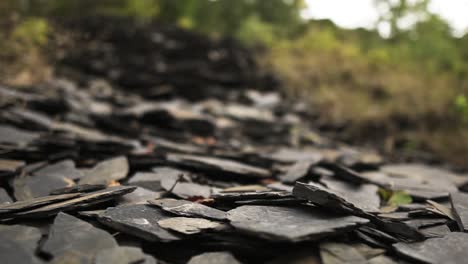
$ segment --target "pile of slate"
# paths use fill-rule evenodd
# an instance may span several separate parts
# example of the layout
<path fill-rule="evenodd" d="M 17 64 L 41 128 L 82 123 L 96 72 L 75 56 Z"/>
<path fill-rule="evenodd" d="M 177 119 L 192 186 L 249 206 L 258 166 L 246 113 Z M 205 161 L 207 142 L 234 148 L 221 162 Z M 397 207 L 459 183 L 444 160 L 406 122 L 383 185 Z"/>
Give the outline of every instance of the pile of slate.
<path fill-rule="evenodd" d="M 222 99 L 198 89 L 198 100 L 189 100 L 184 90 L 174 89 L 170 95 L 153 97 L 130 89 L 116 89 L 115 78 L 92 78 L 85 72 L 80 80 L 58 78 L 28 89 L 0 86 L 0 263 L 305 263 L 465 263 L 468 256 L 468 193 L 468 177 L 446 169 L 422 164 L 390 164 L 372 150 L 357 148 L 329 140 L 316 132 L 302 104 L 287 104 L 279 92 L 248 89 L 224 89 Z M 131 63 L 119 70 L 128 79 L 137 69 Z M 194 81 L 191 76 L 174 72 L 166 77 Z M 405 202 L 391 203 L 387 195 L 403 195 Z M 189 41 L 183 45 L 188 53 L 193 42 Z M 194 78 L 206 78 L 195 70 Z M 161 43 L 169 45 L 163 37 Z M 100 60 L 106 65 L 108 58 Z M 215 63 L 208 68 L 217 69 Z"/>

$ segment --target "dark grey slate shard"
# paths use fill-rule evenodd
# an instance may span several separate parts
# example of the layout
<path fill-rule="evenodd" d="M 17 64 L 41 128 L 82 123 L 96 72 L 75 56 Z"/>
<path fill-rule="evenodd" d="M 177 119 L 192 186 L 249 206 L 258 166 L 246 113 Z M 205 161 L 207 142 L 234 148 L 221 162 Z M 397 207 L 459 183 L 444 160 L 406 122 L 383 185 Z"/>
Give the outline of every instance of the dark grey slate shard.
<path fill-rule="evenodd" d="M 161 185 L 161 181 L 164 176 L 162 173 L 137 173 L 131 177 L 128 182 L 129 185 L 137 186 L 150 190 L 155 191 L 159 191 L 163 190 L 163 189 Z"/>
<path fill-rule="evenodd" d="M 168 199 L 160 199 L 158 200 L 149 200 L 148 202 L 153 205 L 157 206 L 166 211 L 177 215 L 191 217 L 199 217 L 216 220 L 226 220 L 226 214 L 225 212 L 205 205 L 184 200 Z"/>
<path fill-rule="evenodd" d="M 65 177 L 69 179 L 76 180 L 82 177 L 83 177 L 83 172 L 77 169 L 76 169 L 74 161 L 70 160 L 64 160 L 44 167 L 38 170 L 33 173 L 34 176 L 48 176 Z"/>
<path fill-rule="evenodd" d="M 459 192 L 455 192 L 450 194 L 451 202 L 455 218 L 459 228 L 459 230 L 464 231 L 468 231 L 468 194 L 463 193 Z"/>
<path fill-rule="evenodd" d="M 4 159 L 0 159 L 0 172 L 8 172 L 10 173 L 15 172 L 19 169 L 25 165 L 25 163 L 24 161 L 16 160 Z"/>
<path fill-rule="evenodd" d="M 400 241 L 395 237 L 385 232 L 372 227 L 367 226 L 363 226 L 358 229 L 358 230 L 363 233 L 384 243 L 392 244 L 398 242 Z"/>
<path fill-rule="evenodd" d="M 10 213 L 19 211 L 23 211 L 34 208 L 42 206 L 49 204 L 71 199 L 79 196 L 79 194 L 65 194 L 61 195 L 55 195 L 35 198 L 27 200 L 22 201 L 18 201 L 10 204 L 4 204 L 0 205 L 0 215 L 6 213 Z"/>
<path fill-rule="evenodd" d="M 176 180 L 170 178 L 166 178 L 161 181 L 162 188 L 169 191 L 173 194 L 181 198 L 185 198 L 198 197 L 206 198 L 210 197 L 212 192 L 212 188 L 208 186 L 190 182 L 179 182 Z"/>
<path fill-rule="evenodd" d="M 127 264 L 140 263 L 144 263 L 146 256 L 140 248 L 123 246 L 118 247 L 114 247 L 102 250 L 103 251 L 98 252 L 95 258 L 95 264 Z"/>
<path fill-rule="evenodd" d="M 451 232 L 450 228 L 446 225 L 444 224 L 440 225 L 439 225 L 421 228 L 419 230 L 426 238 L 430 238 L 443 237 L 447 235 L 447 234 Z"/>
<path fill-rule="evenodd" d="M 231 253 L 227 252 L 210 252 L 194 256 L 189 260 L 188 264 L 241 264 Z"/>
<path fill-rule="evenodd" d="M 280 198 L 278 199 L 253 199 L 247 200 L 235 201 L 234 203 L 238 205 L 297 205 L 302 204 L 306 201 L 300 199 L 294 198 Z"/>
<path fill-rule="evenodd" d="M 264 156 L 279 162 L 286 163 L 293 163 L 302 160 L 307 160 L 312 158 L 310 157 L 315 157 L 319 155 L 322 156 L 318 151 L 314 150 L 301 150 L 290 148 L 282 148 L 272 153 L 264 154 Z"/>
<path fill-rule="evenodd" d="M 316 159 L 299 161 L 297 162 L 289 168 L 288 169 L 285 173 L 279 176 L 279 178 L 282 182 L 289 183 L 293 183 L 300 179 L 304 178 L 305 177 L 309 174 L 311 168 L 319 162 L 321 158 L 320 156 L 316 156 L 318 157 Z"/>
<path fill-rule="evenodd" d="M 145 204 L 149 203 L 147 201 L 161 198 L 164 194 L 163 192 L 156 192 L 139 187 L 137 187 L 134 191 L 128 194 L 122 196 L 117 199 L 117 201 L 119 205 L 128 204 Z"/>
<path fill-rule="evenodd" d="M 37 264 L 43 263 L 39 258 L 35 256 L 34 252 L 30 250 L 31 249 L 24 245 L 22 243 L 10 238 L 6 235 L 0 233 L 0 255 L 2 264 L 16 264 L 20 263 Z"/>
<path fill-rule="evenodd" d="M 60 256 L 70 251 L 83 256 L 91 260 L 95 257 L 97 253 L 105 249 L 117 247 L 118 245 L 112 235 L 105 231 L 97 228 L 86 222 L 70 215 L 63 213 L 59 213 L 54 220 L 54 222 L 50 230 L 49 235 L 45 243 L 42 245 L 41 250 L 55 257 Z"/>
<path fill-rule="evenodd" d="M 67 187 L 54 190 L 50 192 L 51 195 L 55 195 L 71 193 L 83 193 L 96 191 L 105 189 L 107 185 L 97 184 L 79 184 L 81 185 L 76 185 L 71 187 Z"/>
<path fill-rule="evenodd" d="M 127 158 L 123 156 L 120 156 L 100 162 L 96 166 L 91 169 L 85 170 L 83 171 L 84 175 L 79 182 L 81 184 L 107 184 L 124 179 L 127 175 L 129 171 L 129 164 Z"/>
<path fill-rule="evenodd" d="M 235 228 L 243 232 L 256 236 L 271 240 L 280 241 L 290 241 L 295 242 L 307 240 L 312 240 L 338 233 L 347 231 L 356 228 L 360 225 L 368 223 L 368 219 L 352 216 L 339 216 L 326 213 L 316 208 L 302 207 L 257 206 L 241 206 L 228 212 L 228 219 Z"/>
<path fill-rule="evenodd" d="M 48 175 L 38 175 L 36 176 L 24 176 L 16 177 L 13 181 L 14 194 L 16 199 L 20 201 L 48 195 L 49 195 L 51 191 L 62 188 L 73 186 L 74 185 L 74 181 L 64 176 Z"/>
<path fill-rule="evenodd" d="M 18 146 L 22 147 L 27 145 L 31 143 L 40 137 L 40 133 L 31 132 L 21 129 L 17 128 L 7 125 L 0 125 L 0 143 L 10 145 Z"/>
<path fill-rule="evenodd" d="M 104 224 L 121 232 L 136 236 L 149 241 L 172 241 L 177 240 L 180 238 L 159 226 L 158 221 L 169 218 L 171 218 L 160 209 L 146 205 L 125 205 L 117 207 L 109 208 L 99 217 L 99 221 Z"/>
<path fill-rule="evenodd" d="M 404 221 L 404 223 L 408 225 L 417 229 L 438 225 L 444 224 L 447 223 L 447 219 L 443 218 L 415 218 L 408 220 Z"/>
<path fill-rule="evenodd" d="M 6 204 L 14 202 L 13 201 L 6 191 L 4 191 L 6 190 L 0 187 L 0 205 L 2 204 Z"/>
<path fill-rule="evenodd" d="M 366 212 L 371 213 L 379 212 L 380 202 L 380 198 L 377 192 L 378 188 L 376 185 L 370 184 L 353 185 L 346 182 L 333 180 L 334 179 L 323 179 L 321 180 L 327 187 L 327 188 L 337 195 L 341 196 L 347 201 L 351 203 L 356 207 Z"/>
<path fill-rule="evenodd" d="M 324 207 L 338 211 L 347 211 L 356 214 L 362 214 L 366 212 L 378 212 L 378 204 L 380 201 L 376 192 L 378 188 L 374 185 L 362 185 L 354 187 L 348 186 L 344 183 L 338 182 L 334 182 L 329 185 L 336 189 L 332 190 L 315 183 L 304 184 L 297 181 L 293 190 L 293 195 L 298 198 L 307 200 Z"/>
<path fill-rule="evenodd" d="M 409 213 L 407 212 L 393 212 L 391 213 L 387 213 L 379 214 L 378 217 L 383 218 L 395 220 L 401 220 L 401 221 L 410 219 Z"/>
<path fill-rule="evenodd" d="M 231 160 L 209 157 L 188 155 L 174 154 L 169 154 L 167 157 L 168 161 L 173 162 L 181 166 L 194 168 L 195 169 L 211 172 L 227 173 L 236 175 L 241 176 L 253 178 L 261 178 L 270 177 L 271 173 L 267 170 L 262 168 L 256 167 Z"/>
<path fill-rule="evenodd" d="M 218 201 L 223 201 L 230 202 L 241 201 L 245 200 L 260 199 L 264 200 L 269 199 L 273 200 L 275 199 L 294 198 L 294 197 L 290 192 L 284 191 L 268 191 L 266 192 L 240 192 L 234 193 L 236 192 L 228 193 L 221 193 L 213 194 L 212 197 L 213 198 Z"/>
<path fill-rule="evenodd" d="M 468 244 L 468 233 L 452 232 L 441 238 L 436 238 L 428 239 L 422 242 L 407 244 L 409 243 L 398 243 L 394 245 L 394 248 L 398 254 L 405 256 L 412 259 L 426 263 L 435 264 L 445 263 L 446 264 L 454 264 L 465 263 L 468 258 L 468 251 L 466 247 Z"/>
<path fill-rule="evenodd" d="M 158 221 L 159 226 L 163 228 L 187 235 L 197 234 L 202 232 L 206 230 L 220 229 L 223 225 L 221 223 L 201 218 L 177 217 L 173 217 L 164 219 Z"/>
<path fill-rule="evenodd" d="M 328 264 L 351 263 L 367 263 L 368 259 L 381 255 L 385 252 L 385 250 L 379 249 L 374 249 L 362 244 L 348 244 L 332 242 L 326 242 L 320 244 L 320 253 L 321 259 L 323 264 Z"/>
<path fill-rule="evenodd" d="M 84 194 L 78 197 L 63 201 L 51 204 L 27 211 L 14 213 L 11 217 L 32 218 L 39 218 L 54 215 L 60 212 L 64 212 L 76 210 L 81 209 L 95 205 L 103 202 L 108 201 L 117 197 L 134 191 L 136 187 L 128 186 L 117 186 L 113 187 L 110 187 L 106 189 Z M 74 194 L 63 194 L 66 195 L 76 195 Z"/>
<path fill-rule="evenodd" d="M 357 184 L 362 183 L 369 183 L 368 179 L 361 174 L 351 169 L 336 163 L 327 163 L 323 165 L 328 169 L 329 169 L 333 172 L 335 176 L 343 180 L 348 182 Z"/>
<path fill-rule="evenodd" d="M 38 245 L 39 240 L 41 239 L 42 235 L 41 231 L 37 228 L 28 226 L 20 225 L 0 225 L 0 234 L 11 240 L 13 240 L 20 244 L 23 247 L 30 250 L 30 252 L 34 253 Z"/>

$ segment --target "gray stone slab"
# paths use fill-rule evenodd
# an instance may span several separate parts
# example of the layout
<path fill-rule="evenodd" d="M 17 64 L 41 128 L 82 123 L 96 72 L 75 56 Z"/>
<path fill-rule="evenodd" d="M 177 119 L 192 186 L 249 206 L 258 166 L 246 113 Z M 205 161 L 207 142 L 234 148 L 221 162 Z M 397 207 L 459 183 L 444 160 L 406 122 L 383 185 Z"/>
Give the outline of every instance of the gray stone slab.
<path fill-rule="evenodd" d="M 348 231 L 369 222 L 367 219 L 353 216 L 340 216 L 326 213 L 316 208 L 304 207 L 255 206 L 242 206 L 228 212 L 228 219 L 235 228 L 243 232 L 256 236 L 271 240 L 280 241 L 291 241 L 295 242 L 316 239 Z"/>
<path fill-rule="evenodd" d="M 28 226 L 20 225 L 0 225 L 0 234 L 11 240 L 13 240 L 20 244 L 23 248 L 28 249 L 33 253 L 34 253 L 38 245 L 39 240 L 41 239 L 42 235 L 41 231 L 37 228 Z"/>
<path fill-rule="evenodd" d="M 179 240 L 179 238 L 161 227 L 157 222 L 164 219 L 171 218 L 165 212 L 158 208 L 146 205 L 124 205 L 118 207 L 108 208 L 103 214 L 99 216 L 99 221 L 108 226 L 124 233 L 139 237 L 148 241 L 170 241 Z"/>
<path fill-rule="evenodd" d="M 105 249 L 117 247 L 118 245 L 113 236 L 104 230 L 99 229 L 88 223 L 70 215 L 63 213 L 58 213 L 50 230 L 48 238 L 41 248 L 41 250 L 55 257 L 60 256 L 68 252 L 73 252 L 78 254 L 91 260 L 95 257 L 97 253 Z"/>
<path fill-rule="evenodd" d="M 159 226 L 166 229 L 170 230 L 187 235 L 197 234 L 206 230 L 209 230 L 221 228 L 223 226 L 221 223 L 201 218 L 177 217 L 173 217 L 171 218 L 163 219 L 158 221 Z"/>
<path fill-rule="evenodd" d="M 83 172 L 78 169 L 76 169 L 74 161 L 70 160 L 62 160 L 64 161 L 57 162 L 44 167 L 38 170 L 33 173 L 34 176 L 44 176 L 44 175 L 60 177 L 64 177 L 75 180 L 80 178 L 83 177 Z"/>
<path fill-rule="evenodd" d="M 435 264 L 445 263 L 446 264 L 456 264 L 465 263 L 468 258 L 468 251 L 466 245 L 468 245 L 468 233 L 452 232 L 441 238 L 434 238 L 428 239 L 422 242 L 412 243 L 403 243 L 401 242 L 394 245 L 394 249 L 401 255 L 405 256 L 412 259 L 426 263 Z"/>
<path fill-rule="evenodd" d="M 194 169 L 211 172 L 218 172 L 220 173 L 219 177 L 223 173 L 233 174 L 249 178 L 261 178 L 270 177 L 271 173 L 266 169 L 245 164 L 236 161 L 211 157 L 189 155 L 175 154 L 169 154 L 167 157 L 168 161 L 173 162 L 182 166 L 186 167 L 190 167 Z"/>
<path fill-rule="evenodd" d="M 459 192 L 455 192 L 450 194 L 452 206 L 454 212 L 454 216 L 458 225 L 459 229 L 463 231 L 468 231 L 468 194 Z"/>
<path fill-rule="evenodd" d="M 182 216 L 193 217 L 198 217 L 216 220 L 226 220 L 226 214 L 225 212 L 205 205 L 184 200 L 168 199 L 159 199 L 157 200 L 153 200 L 147 201 L 151 204 L 157 206 L 165 211 L 178 215 Z"/>
<path fill-rule="evenodd" d="M 295 163 L 295 164 L 288 168 L 288 170 L 283 174 L 279 176 L 279 178 L 282 182 L 289 183 L 293 183 L 300 179 L 304 178 L 305 177 L 309 174 L 311 168 L 315 165 L 322 159 L 318 155 L 316 159 L 308 160 L 302 160 Z"/>
<path fill-rule="evenodd" d="M 189 260 L 188 264 L 241 264 L 231 253 L 227 252 L 208 252 L 210 253 L 205 253 L 195 256 L 194 256 Z"/>
<path fill-rule="evenodd" d="M 129 166 L 127 158 L 123 156 L 120 156 L 100 162 L 91 169 L 83 170 L 84 176 L 80 179 L 79 184 L 107 184 L 124 179 L 127 175 L 129 171 Z"/>

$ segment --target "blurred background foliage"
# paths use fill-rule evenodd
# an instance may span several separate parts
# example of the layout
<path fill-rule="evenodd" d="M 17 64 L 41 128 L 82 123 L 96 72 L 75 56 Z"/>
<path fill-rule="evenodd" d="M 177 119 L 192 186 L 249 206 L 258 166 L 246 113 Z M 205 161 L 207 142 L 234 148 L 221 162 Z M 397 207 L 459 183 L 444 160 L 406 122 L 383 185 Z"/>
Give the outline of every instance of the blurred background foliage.
<path fill-rule="evenodd" d="M 272 67 L 284 82 L 284 92 L 293 98 L 307 98 L 311 108 L 320 114 L 322 123 L 345 127 L 344 138 L 377 144 L 384 151 L 392 152 L 395 147 L 408 151 L 429 150 L 459 165 L 464 165 L 468 152 L 468 79 L 468 33 L 461 37 L 454 37 L 449 24 L 437 15 L 428 11 L 429 0 L 374 0 L 380 16 L 377 27 L 388 27 L 389 34 L 384 38 L 375 30 L 358 29 L 352 30 L 339 28 L 329 20 L 303 20 L 300 15 L 306 4 L 301 0 L 103 0 L 1 0 L 0 5 L 0 58 L 3 64 L 0 70 L 4 82 L 21 83 L 40 80 L 50 75 L 44 53 L 49 37 L 54 34 L 53 21 L 58 21 L 62 18 L 82 18 L 88 16 L 106 16 L 129 17 L 141 23 L 157 22 L 178 25 L 187 29 L 202 32 L 215 37 L 227 36 L 236 38 L 253 48 L 262 48 L 258 59 L 268 67 Z M 401 24 L 408 17 L 415 21 L 410 26 Z"/>

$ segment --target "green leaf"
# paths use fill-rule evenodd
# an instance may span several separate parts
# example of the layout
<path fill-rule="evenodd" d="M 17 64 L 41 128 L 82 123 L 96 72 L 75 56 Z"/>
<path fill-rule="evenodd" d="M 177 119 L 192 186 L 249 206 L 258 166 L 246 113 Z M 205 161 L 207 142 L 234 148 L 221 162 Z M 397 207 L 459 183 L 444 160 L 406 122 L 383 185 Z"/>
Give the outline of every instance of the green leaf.
<path fill-rule="evenodd" d="M 410 195 L 403 191 L 395 191 L 397 192 L 393 192 L 393 193 L 388 201 L 388 204 L 391 205 L 397 206 L 407 204 L 412 203 L 412 198 Z"/>

